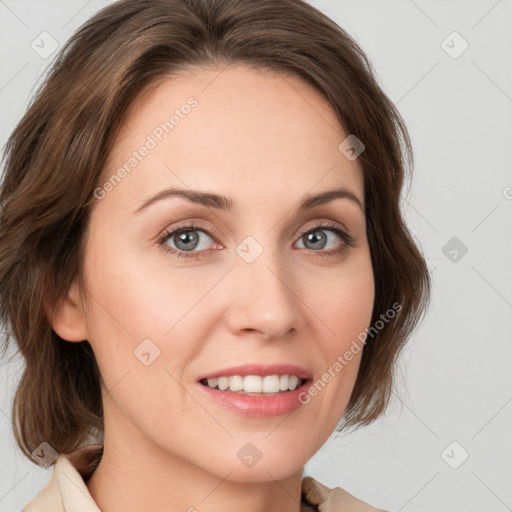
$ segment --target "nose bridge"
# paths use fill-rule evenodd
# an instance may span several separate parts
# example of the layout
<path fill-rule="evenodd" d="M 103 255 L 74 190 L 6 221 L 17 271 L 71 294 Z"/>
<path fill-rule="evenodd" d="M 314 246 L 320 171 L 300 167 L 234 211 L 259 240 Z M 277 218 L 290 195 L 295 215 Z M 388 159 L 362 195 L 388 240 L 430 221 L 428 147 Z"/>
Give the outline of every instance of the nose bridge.
<path fill-rule="evenodd" d="M 230 316 L 231 328 L 236 331 L 243 330 L 255 330 L 260 332 L 267 338 L 281 338 L 291 329 L 298 329 L 302 320 L 298 294 L 292 273 L 277 245 L 270 242 L 272 234 L 267 235 L 263 244 L 251 236 L 246 237 L 236 248 L 237 256 L 232 274 L 237 292 L 233 296 L 234 300 L 230 305 Z"/>

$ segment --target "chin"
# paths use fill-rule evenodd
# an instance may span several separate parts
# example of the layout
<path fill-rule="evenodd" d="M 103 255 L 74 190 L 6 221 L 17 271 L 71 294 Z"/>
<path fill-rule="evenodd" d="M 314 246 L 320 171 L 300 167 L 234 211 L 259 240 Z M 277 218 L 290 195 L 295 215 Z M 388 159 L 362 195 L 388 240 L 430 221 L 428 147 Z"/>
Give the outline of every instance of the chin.
<path fill-rule="evenodd" d="M 299 453 L 298 446 L 288 447 L 283 443 L 279 443 L 280 447 L 276 449 L 267 442 L 262 441 L 254 443 L 248 441 L 232 452 L 234 456 L 225 461 L 226 471 L 223 476 L 232 471 L 228 478 L 232 481 L 241 482 L 256 482 L 273 481 L 287 478 L 298 472 L 302 472 L 304 466 L 308 459 L 308 454 Z M 260 450 L 255 446 L 261 446 Z"/>

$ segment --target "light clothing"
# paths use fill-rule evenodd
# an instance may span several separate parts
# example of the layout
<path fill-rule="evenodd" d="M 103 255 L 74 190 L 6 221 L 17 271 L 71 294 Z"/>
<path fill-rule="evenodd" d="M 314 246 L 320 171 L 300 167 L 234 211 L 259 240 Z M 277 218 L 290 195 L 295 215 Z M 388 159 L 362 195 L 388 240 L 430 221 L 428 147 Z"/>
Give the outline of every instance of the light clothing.
<path fill-rule="evenodd" d="M 103 448 L 102 444 L 90 444 L 70 454 L 60 454 L 53 468 L 53 473 L 49 482 L 29 503 L 21 512 L 101 512 L 88 490 L 86 483 L 94 471 L 101 458 Z M 302 491 L 301 512 L 386 512 L 375 508 L 358 499 L 339 487 L 331 489 L 309 476 L 302 479 Z"/>

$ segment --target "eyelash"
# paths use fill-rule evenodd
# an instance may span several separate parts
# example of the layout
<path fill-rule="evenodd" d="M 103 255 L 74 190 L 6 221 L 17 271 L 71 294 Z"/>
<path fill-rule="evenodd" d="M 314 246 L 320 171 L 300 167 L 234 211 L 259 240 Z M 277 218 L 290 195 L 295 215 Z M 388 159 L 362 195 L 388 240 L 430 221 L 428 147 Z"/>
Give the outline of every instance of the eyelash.
<path fill-rule="evenodd" d="M 323 257 L 340 255 L 345 252 L 354 245 L 355 240 L 350 234 L 341 229 L 334 223 L 318 224 L 312 228 L 303 231 L 299 234 L 298 241 L 307 234 L 322 230 L 327 230 L 335 232 L 343 242 L 341 246 L 337 249 L 326 251 L 312 251 Z M 166 230 L 158 240 L 158 244 L 161 245 L 166 252 L 176 255 L 179 257 L 199 259 L 204 256 L 205 251 L 189 252 L 177 250 L 165 245 L 165 244 L 172 236 L 191 231 L 201 231 L 205 233 L 213 239 L 214 238 L 207 229 L 201 226 L 192 223 L 192 224 L 181 226 L 171 231 Z"/>

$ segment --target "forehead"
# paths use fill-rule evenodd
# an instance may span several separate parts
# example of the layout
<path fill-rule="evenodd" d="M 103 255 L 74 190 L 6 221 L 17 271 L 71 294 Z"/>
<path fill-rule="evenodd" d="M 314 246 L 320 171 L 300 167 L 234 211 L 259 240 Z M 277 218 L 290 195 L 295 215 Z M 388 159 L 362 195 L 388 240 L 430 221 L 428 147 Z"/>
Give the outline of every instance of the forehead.
<path fill-rule="evenodd" d="M 363 176 L 358 162 L 348 160 L 337 148 L 347 135 L 329 104 L 314 87 L 296 76 L 243 66 L 224 68 L 193 68 L 152 84 L 133 104 L 127 114 L 106 165 L 105 180 L 122 167 L 129 169 L 122 181 L 110 195 L 118 200 L 122 189 L 122 201 L 132 205 L 157 189 L 175 185 L 224 193 L 241 201 L 258 198 L 276 199 L 284 194 L 299 197 L 310 191 L 318 191 L 341 185 L 352 189 L 363 200 Z M 145 145 L 149 150 L 140 151 Z"/>

